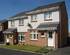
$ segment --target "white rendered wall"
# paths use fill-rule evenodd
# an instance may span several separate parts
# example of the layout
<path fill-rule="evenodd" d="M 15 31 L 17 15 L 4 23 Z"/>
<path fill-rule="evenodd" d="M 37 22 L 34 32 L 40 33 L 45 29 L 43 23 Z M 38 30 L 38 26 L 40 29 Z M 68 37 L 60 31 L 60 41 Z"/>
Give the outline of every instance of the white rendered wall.
<path fill-rule="evenodd" d="M 52 20 L 50 21 L 44 21 L 44 13 L 40 14 L 37 14 L 37 22 L 31 22 L 31 16 L 28 16 L 28 19 L 24 19 L 24 26 L 19 26 L 19 20 L 14 20 L 15 22 L 13 27 L 11 26 L 11 22 L 9 20 L 8 23 L 8 28 L 13 28 L 17 28 L 17 31 L 20 32 L 27 32 L 29 28 L 29 27 L 27 26 L 29 22 L 32 26 L 34 30 L 35 29 L 39 26 L 38 25 L 42 24 L 40 23 L 49 22 L 59 22 L 59 11 L 56 11 L 52 12 Z"/>
<path fill-rule="evenodd" d="M 52 18 L 51 16 L 52 20 L 50 21 L 44 21 L 44 13 L 40 14 L 37 15 L 37 22 L 30 22 L 31 26 L 32 24 L 33 29 L 36 29 L 38 26 L 39 25 L 42 23 L 47 22 L 59 22 L 59 11 L 56 11 L 52 12 Z M 28 16 L 28 19 L 31 19 L 31 16 Z"/>

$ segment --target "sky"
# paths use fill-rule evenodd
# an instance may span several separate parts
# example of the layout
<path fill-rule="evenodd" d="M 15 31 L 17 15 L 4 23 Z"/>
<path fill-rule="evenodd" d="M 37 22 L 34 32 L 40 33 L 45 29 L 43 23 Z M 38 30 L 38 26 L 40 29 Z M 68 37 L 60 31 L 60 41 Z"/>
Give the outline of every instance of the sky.
<path fill-rule="evenodd" d="M 16 14 L 24 11 L 33 9 L 38 6 L 45 5 L 58 2 L 63 1 L 64 1 L 64 0 L 0 0 L 0 20 L 3 19 L 7 19 L 7 18 L 15 15 Z M 70 23 L 69 25 L 70 21 L 70 0 L 65 0 L 66 8 L 67 10 L 68 15 L 68 19 L 69 23 L 68 21 L 69 27 L 69 32 L 70 30 Z"/>

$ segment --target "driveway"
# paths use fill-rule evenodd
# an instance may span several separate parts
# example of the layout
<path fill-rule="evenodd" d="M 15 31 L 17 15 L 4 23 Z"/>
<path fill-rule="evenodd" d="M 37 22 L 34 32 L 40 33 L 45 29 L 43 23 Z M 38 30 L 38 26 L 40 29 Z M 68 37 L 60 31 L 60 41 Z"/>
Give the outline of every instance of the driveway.
<path fill-rule="evenodd" d="M 53 52 L 52 52 L 49 54 L 47 55 L 70 55 L 70 47 L 63 47 L 65 48 L 60 48 L 57 50 Z"/>
<path fill-rule="evenodd" d="M 42 55 L 40 54 L 32 53 L 19 51 L 12 50 L 8 49 L 0 48 L 0 55 Z"/>

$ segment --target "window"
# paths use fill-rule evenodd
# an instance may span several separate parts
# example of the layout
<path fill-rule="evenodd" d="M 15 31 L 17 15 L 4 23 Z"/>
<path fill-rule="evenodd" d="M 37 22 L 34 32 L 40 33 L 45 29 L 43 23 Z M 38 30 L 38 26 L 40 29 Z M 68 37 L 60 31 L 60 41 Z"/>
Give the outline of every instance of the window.
<path fill-rule="evenodd" d="M 44 19 L 47 20 L 51 20 L 52 14 L 52 12 L 48 12 L 44 14 Z"/>
<path fill-rule="evenodd" d="M 44 35 L 44 32 L 42 32 L 41 35 Z"/>
<path fill-rule="evenodd" d="M 37 31 L 32 31 L 30 34 L 31 40 L 38 40 L 38 35 Z"/>
<path fill-rule="evenodd" d="M 24 19 L 20 19 L 19 21 L 19 25 L 24 25 Z"/>
<path fill-rule="evenodd" d="M 19 33 L 18 39 L 20 40 L 18 41 L 23 41 L 24 39 L 24 34 L 23 33 Z"/>
<path fill-rule="evenodd" d="M 15 22 L 14 24 L 14 20 L 11 21 L 11 26 L 14 26 Z"/>
<path fill-rule="evenodd" d="M 31 21 L 37 21 L 37 15 L 32 15 L 31 17 Z"/>
<path fill-rule="evenodd" d="M 52 38 L 52 32 L 49 32 L 49 38 Z"/>
<path fill-rule="evenodd" d="M 41 32 L 41 37 L 45 37 L 45 32 Z"/>

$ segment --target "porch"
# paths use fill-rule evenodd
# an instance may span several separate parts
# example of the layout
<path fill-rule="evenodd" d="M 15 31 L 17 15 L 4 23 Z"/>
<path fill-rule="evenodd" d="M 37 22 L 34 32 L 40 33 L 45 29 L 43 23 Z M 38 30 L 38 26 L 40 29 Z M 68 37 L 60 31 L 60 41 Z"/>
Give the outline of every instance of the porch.
<path fill-rule="evenodd" d="M 3 32 L 4 34 L 5 40 L 5 44 L 11 44 L 9 45 L 17 44 L 18 43 L 17 38 L 17 30 L 13 28 L 9 28 L 11 29 L 8 29 Z"/>

